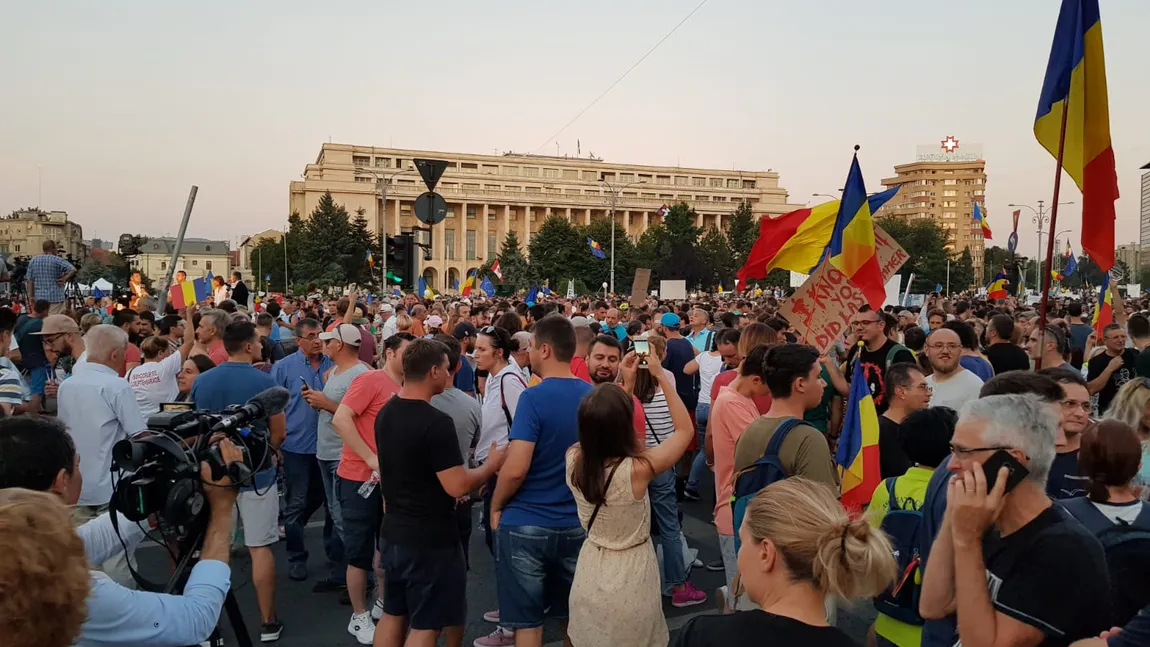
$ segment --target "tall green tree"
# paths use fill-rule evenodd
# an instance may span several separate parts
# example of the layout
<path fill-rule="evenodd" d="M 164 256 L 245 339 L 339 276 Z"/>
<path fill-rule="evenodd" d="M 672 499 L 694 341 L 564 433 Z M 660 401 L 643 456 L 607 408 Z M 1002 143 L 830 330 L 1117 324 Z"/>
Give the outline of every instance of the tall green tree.
<path fill-rule="evenodd" d="M 578 266 L 586 269 L 587 274 L 581 277 L 592 291 L 600 290 L 603 282 L 610 282 L 611 254 L 611 222 L 609 218 L 593 218 L 590 223 L 579 228 L 583 247 L 586 252 L 585 263 Z M 634 277 L 634 272 L 637 267 L 648 267 L 637 263 L 635 245 L 627 235 L 623 228 L 616 226 L 614 230 L 615 234 L 614 246 L 615 288 L 616 293 L 628 293 Z M 592 256 L 586 242 L 587 237 L 599 243 L 605 254 L 605 259 L 597 259 Z"/>
<path fill-rule="evenodd" d="M 754 221 L 751 207 L 748 202 L 744 201 L 739 203 L 735 212 L 728 218 L 727 237 L 729 246 L 732 256 L 731 263 L 736 269 L 741 268 L 745 261 L 758 236 L 758 226 Z"/>
<path fill-rule="evenodd" d="M 953 254 L 951 258 L 950 275 L 950 281 L 951 291 L 954 292 L 975 288 L 974 279 L 974 270 L 972 257 L 968 249 L 963 249 L 961 253 Z"/>
<path fill-rule="evenodd" d="M 513 231 L 509 231 L 506 236 L 497 258 L 500 265 L 500 269 L 503 276 L 501 282 L 505 286 L 513 290 L 527 289 L 534 282 L 534 275 L 532 269 L 523 254 L 517 234 Z"/>
<path fill-rule="evenodd" d="M 577 228 L 563 216 L 554 214 L 543 222 L 529 243 L 530 261 L 536 276 L 545 281 L 549 280 L 553 290 L 561 285 L 565 288 L 567 280 L 584 275 L 591 267 L 590 261 L 603 262 L 592 257 L 586 241 Z"/>
<path fill-rule="evenodd" d="M 371 250 L 374 257 L 378 257 L 381 249 L 376 244 L 377 238 L 371 233 L 365 214 L 365 209 L 360 207 L 351 223 L 352 254 L 347 267 L 350 280 L 362 285 L 375 285 L 379 283 L 379 276 L 366 261 L 367 251 Z"/>
<path fill-rule="evenodd" d="M 913 272 L 916 278 L 911 286 L 911 293 L 924 293 L 933 291 L 937 284 L 946 284 L 947 262 L 950 256 L 946 247 L 949 240 L 948 232 L 932 220 L 919 220 L 909 221 L 894 216 L 878 219 L 878 224 L 907 252 L 910 258 L 899 271 L 904 277 Z M 952 275 L 952 289 L 957 285 Z"/>
<path fill-rule="evenodd" d="M 323 288 L 345 285 L 356 277 L 358 268 L 356 261 L 364 262 L 365 246 L 360 246 L 356 254 L 357 243 L 347 209 L 342 205 L 336 203 L 328 191 L 320 199 L 308 220 L 303 223 L 303 239 L 299 244 L 293 278 L 313 281 Z"/>
<path fill-rule="evenodd" d="M 710 226 L 697 245 L 698 254 L 703 270 L 701 285 L 704 289 L 711 289 L 721 285 L 728 290 L 733 289 L 732 279 L 735 270 L 732 266 L 732 255 L 726 235 L 715 226 Z"/>
<path fill-rule="evenodd" d="M 254 289 L 264 290 L 267 286 L 264 277 L 270 274 L 270 290 L 283 293 L 288 289 L 285 280 L 285 254 L 282 240 L 261 239 L 257 245 L 250 251 L 250 263 L 253 271 L 256 275 L 256 286 L 250 286 Z M 296 277 L 302 279 L 307 277 Z"/>

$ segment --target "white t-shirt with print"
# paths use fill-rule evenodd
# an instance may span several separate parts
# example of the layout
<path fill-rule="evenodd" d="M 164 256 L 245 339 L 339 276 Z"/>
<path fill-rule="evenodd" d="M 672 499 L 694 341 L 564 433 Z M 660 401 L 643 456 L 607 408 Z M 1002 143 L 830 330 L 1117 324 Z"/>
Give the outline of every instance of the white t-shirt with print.
<path fill-rule="evenodd" d="M 126 377 L 135 395 L 141 414 L 146 417 L 159 412 L 161 403 L 174 402 L 179 393 L 177 377 L 182 367 L 183 361 L 180 353 L 176 352 L 158 362 L 147 362 L 130 370 Z"/>

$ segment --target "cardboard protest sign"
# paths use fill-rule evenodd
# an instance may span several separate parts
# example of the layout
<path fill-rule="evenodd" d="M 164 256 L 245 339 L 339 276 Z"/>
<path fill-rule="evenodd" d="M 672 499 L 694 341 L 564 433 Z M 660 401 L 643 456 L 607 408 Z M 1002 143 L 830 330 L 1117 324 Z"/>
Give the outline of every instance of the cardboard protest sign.
<path fill-rule="evenodd" d="M 877 223 L 874 227 L 876 254 L 878 258 L 881 273 L 884 281 L 888 281 L 909 259 L 909 254 L 884 230 Z"/>
<path fill-rule="evenodd" d="M 851 319 L 867 301 L 865 296 L 844 274 L 825 262 L 808 279 L 779 309 L 779 314 L 795 328 L 800 338 L 800 342 L 814 346 L 823 354 L 849 329 Z"/>

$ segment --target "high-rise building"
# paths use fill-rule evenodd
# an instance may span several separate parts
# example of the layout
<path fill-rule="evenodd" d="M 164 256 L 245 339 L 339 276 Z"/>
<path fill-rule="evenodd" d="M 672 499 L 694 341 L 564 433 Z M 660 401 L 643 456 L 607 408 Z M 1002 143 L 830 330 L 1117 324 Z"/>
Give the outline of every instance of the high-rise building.
<path fill-rule="evenodd" d="M 1150 162 L 1140 168 L 1145 171 L 1141 177 L 1140 214 L 1140 237 L 1139 242 L 1142 248 L 1141 261 L 1144 265 L 1150 264 Z M 1138 274 L 1142 267 L 1130 268 Z"/>
<path fill-rule="evenodd" d="M 1115 259 L 1122 262 L 1130 272 L 1123 280 L 1124 283 L 1137 283 L 1139 270 L 1146 262 L 1142 250 L 1141 243 L 1132 243 L 1117 245 L 1115 252 Z"/>
<path fill-rule="evenodd" d="M 895 166 L 895 177 L 885 178 L 881 182 L 888 188 L 896 186 L 902 187 L 897 195 L 876 213 L 876 217 L 895 216 L 910 220 L 930 218 L 949 233 L 948 249 L 958 252 L 969 249 L 975 272 L 976 282 L 984 282 L 984 241 L 980 225 L 973 220 L 973 203 L 979 203 L 984 219 L 987 215 L 985 200 L 986 171 L 981 145 L 966 145 L 960 148 L 958 140 L 950 135 L 941 141 L 941 145 L 919 145 L 915 162 Z M 1004 246 L 1009 230 L 1006 221 L 989 223 L 1002 239 Z"/>
<path fill-rule="evenodd" d="M 757 217 L 787 213 L 804 205 L 787 203 L 788 192 L 780 186 L 777 171 L 746 171 L 668 167 L 610 163 L 594 157 L 564 157 L 517 154 L 479 155 L 384 148 L 324 143 L 315 162 L 306 166 L 301 180 L 292 181 L 289 190 L 290 209 L 307 218 L 326 191 L 352 215 L 362 208 L 372 230 L 398 234 L 420 225 L 413 215 L 414 200 L 427 189 L 412 162 L 413 158 L 443 159 L 449 164 L 435 191 L 447 200 L 447 218 L 432 228 L 432 260 L 420 261 L 423 277 L 432 288 L 445 291 L 497 254 L 508 231 L 515 231 L 526 254 L 528 241 L 548 216 L 559 215 L 578 225 L 610 215 L 612 190 L 616 193 L 615 218 L 618 231 L 637 239 L 652 222 L 659 222 L 661 206 L 685 202 L 696 210 L 699 227 L 724 227 L 726 218 L 745 200 Z"/>

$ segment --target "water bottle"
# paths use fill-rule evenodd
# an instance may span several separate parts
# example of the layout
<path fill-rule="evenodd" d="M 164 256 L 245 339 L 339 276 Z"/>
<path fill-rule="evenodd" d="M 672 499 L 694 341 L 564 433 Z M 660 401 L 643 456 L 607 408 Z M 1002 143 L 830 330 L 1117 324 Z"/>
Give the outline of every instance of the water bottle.
<path fill-rule="evenodd" d="M 373 471 L 370 479 L 362 484 L 357 491 L 360 497 L 367 499 L 373 492 L 379 483 L 380 478 L 379 473 Z"/>

